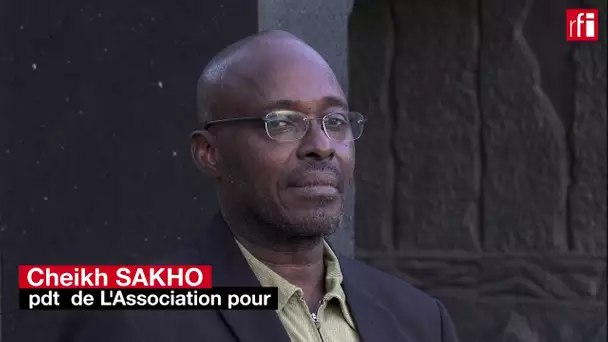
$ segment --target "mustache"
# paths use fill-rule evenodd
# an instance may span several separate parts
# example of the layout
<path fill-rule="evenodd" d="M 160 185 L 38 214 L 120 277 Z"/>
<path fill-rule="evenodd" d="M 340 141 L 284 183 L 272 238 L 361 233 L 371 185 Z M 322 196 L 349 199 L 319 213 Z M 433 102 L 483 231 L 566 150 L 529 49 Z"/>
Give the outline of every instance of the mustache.
<path fill-rule="evenodd" d="M 342 191 L 344 188 L 344 178 L 340 168 L 332 164 L 325 162 L 312 162 L 300 166 L 289 173 L 287 179 L 288 180 L 287 184 L 292 185 L 297 184 L 302 179 L 312 175 L 322 175 L 336 180 L 338 189 Z"/>

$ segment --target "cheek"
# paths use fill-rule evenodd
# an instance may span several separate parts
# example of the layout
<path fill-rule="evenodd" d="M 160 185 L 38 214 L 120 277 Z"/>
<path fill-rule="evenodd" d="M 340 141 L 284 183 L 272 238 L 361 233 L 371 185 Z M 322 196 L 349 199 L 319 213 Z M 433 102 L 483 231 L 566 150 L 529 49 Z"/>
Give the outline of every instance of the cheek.
<path fill-rule="evenodd" d="M 354 171 L 355 161 L 355 148 L 353 142 L 341 144 L 336 146 L 336 154 L 341 164 L 342 172 L 348 175 L 352 175 Z"/>
<path fill-rule="evenodd" d="M 289 169 L 288 164 L 295 150 L 287 144 L 274 142 L 267 139 L 252 136 L 247 139 L 244 156 L 246 158 L 249 171 L 253 174 L 254 179 L 258 180 L 256 185 L 262 190 L 275 187 L 280 181 L 284 172 Z"/>

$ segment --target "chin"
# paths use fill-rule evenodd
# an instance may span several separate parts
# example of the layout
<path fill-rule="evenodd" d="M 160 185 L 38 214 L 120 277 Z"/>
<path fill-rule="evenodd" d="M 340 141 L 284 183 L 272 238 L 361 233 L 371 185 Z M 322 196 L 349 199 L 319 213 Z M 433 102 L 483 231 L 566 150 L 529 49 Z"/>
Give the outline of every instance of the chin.
<path fill-rule="evenodd" d="M 287 223 L 284 227 L 284 229 L 294 236 L 303 237 L 310 237 L 327 236 L 336 232 L 339 227 L 342 215 L 342 210 L 332 210 L 329 208 L 314 208 L 316 209 L 300 210 L 291 211 L 285 215 Z"/>

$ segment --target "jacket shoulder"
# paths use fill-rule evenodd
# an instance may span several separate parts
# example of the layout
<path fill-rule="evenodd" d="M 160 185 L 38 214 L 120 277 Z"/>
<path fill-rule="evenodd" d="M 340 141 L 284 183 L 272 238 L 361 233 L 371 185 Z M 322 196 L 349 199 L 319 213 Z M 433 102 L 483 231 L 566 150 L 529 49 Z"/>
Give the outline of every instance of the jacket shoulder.
<path fill-rule="evenodd" d="M 385 305 L 392 307 L 399 308 L 398 310 L 414 310 L 419 314 L 426 312 L 434 316 L 437 312 L 439 303 L 437 299 L 415 287 L 403 279 L 371 266 L 363 262 L 345 257 L 340 257 L 340 263 L 344 275 L 345 281 L 355 282 L 357 286 L 364 288 L 374 298 L 380 301 Z"/>

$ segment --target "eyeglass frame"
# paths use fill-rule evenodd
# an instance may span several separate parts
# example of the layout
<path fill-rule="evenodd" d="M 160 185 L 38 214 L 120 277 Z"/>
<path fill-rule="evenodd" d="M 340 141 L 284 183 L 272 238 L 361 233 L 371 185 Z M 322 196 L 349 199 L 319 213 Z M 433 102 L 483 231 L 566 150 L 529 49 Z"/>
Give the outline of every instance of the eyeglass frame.
<path fill-rule="evenodd" d="M 301 140 L 306 134 L 310 128 L 310 122 L 308 125 L 305 133 L 299 139 L 289 140 L 284 141 L 278 140 L 270 136 L 268 129 L 267 123 L 270 121 L 269 116 L 278 112 L 285 111 L 300 114 L 304 120 L 308 122 L 315 120 L 315 121 L 320 120 L 322 123 L 322 129 L 324 133 L 330 140 L 337 141 L 355 141 L 361 137 L 362 133 L 356 139 L 350 140 L 338 140 L 331 138 L 326 129 L 324 121 L 327 116 L 338 114 L 333 112 L 327 114 L 319 118 L 314 117 L 310 117 L 298 111 L 288 110 L 276 110 L 268 113 L 262 117 L 239 117 L 206 121 L 204 125 L 203 130 L 207 131 L 213 125 L 219 123 L 239 122 L 256 121 L 260 121 L 264 122 L 266 134 L 269 138 L 275 140 L 275 141 L 286 142 Z M 368 120 L 362 114 L 358 112 L 348 111 L 348 113 L 356 113 L 362 116 L 362 120 L 358 120 L 359 124 L 363 125 Z"/>

